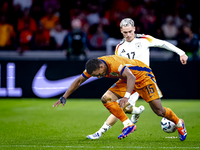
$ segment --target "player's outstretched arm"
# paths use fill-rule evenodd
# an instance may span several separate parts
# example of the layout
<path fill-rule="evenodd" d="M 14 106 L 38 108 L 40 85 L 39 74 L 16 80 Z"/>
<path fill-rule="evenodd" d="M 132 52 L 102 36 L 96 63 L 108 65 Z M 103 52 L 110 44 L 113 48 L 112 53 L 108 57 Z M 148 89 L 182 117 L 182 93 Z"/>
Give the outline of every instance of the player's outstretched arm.
<path fill-rule="evenodd" d="M 176 53 L 180 56 L 180 60 L 183 65 L 187 64 L 187 61 L 188 57 L 185 53 L 184 51 L 170 43 L 166 41 L 154 38 L 152 44 L 151 42 L 151 46 L 156 47 L 158 47 L 165 48 L 165 49 Z"/>
<path fill-rule="evenodd" d="M 53 107 L 57 107 L 56 106 L 58 107 L 60 104 L 61 102 L 63 107 L 64 106 L 66 102 L 66 100 L 69 96 L 71 94 L 84 82 L 88 79 L 84 78 L 82 75 L 78 77 L 70 86 L 64 94 L 58 101 L 54 103 Z"/>

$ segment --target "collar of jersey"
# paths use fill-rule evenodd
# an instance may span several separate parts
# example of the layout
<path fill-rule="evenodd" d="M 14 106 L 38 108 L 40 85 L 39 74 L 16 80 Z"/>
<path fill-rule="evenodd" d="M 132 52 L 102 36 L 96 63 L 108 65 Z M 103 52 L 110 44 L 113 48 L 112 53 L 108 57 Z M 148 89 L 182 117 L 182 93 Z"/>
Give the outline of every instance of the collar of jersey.
<path fill-rule="evenodd" d="M 109 71 L 109 68 L 107 64 L 104 60 L 100 59 L 107 67 L 106 75 L 108 75 Z"/>

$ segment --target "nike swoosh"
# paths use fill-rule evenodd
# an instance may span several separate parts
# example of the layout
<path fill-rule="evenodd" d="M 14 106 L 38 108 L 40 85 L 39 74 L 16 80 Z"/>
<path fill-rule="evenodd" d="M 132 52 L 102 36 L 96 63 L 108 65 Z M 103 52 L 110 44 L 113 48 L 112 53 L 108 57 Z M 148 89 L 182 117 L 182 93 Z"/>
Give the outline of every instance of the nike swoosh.
<path fill-rule="evenodd" d="M 155 95 L 154 94 L 149 97 L 151 98 Z"/>
<path fill-rule="evenodd" d="M 45 73 L 47 66 L 45 63 L 39 70 L 36 74 L 34 78 L 32 83 L 32 87 L 33 93 L 37 96 L 41 98 L 48 98 L 56 96 L 65 92 L 74 81 L 77 78 L 82 74 L 73 76 L 58 80 L 51 81 L 49 80 L 45 77 Z M 81 86 L 88 83 L 98 79 L 97 77 L 91 77 L 83 83 L 82 82 Z"/>

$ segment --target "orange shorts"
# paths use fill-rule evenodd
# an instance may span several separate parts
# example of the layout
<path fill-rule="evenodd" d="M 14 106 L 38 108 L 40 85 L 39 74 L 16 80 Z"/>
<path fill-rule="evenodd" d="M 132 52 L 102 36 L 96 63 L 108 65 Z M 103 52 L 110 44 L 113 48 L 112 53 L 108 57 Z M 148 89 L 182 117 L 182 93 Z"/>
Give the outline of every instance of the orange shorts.
<path fill-rule="evenodd" d="M 149 84 L 139 89 L 135 88 L 134 87 L 134 91 L 133 90 L 132 94 L 135 92 L 138 92 L 139 94 L 147 103 L 151 101 L 162 97 L 162 94 L 155 81 L 156 80 L 149 79 L 148 84 L 149 82 Z M 119 96 L 124 97 L 125 94 L 127 89 L 127 83 L 124 82 L 120 79 L 110 87 L 109 90 L 119 95 Z"/>

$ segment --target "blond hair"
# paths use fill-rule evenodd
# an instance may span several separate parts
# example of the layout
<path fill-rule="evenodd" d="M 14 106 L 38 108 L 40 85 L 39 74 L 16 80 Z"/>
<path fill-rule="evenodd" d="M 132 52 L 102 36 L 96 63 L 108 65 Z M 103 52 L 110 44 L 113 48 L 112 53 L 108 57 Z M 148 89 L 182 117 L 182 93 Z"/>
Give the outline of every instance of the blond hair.
<path fill-rule="evenodd" d="M 134 27 L 134 21 L 130 18 L 127 18 L 123 19 L 120 23 L 120 28 L 122 28 L 122 26 L 129 26 L 130 25 Z"/>

